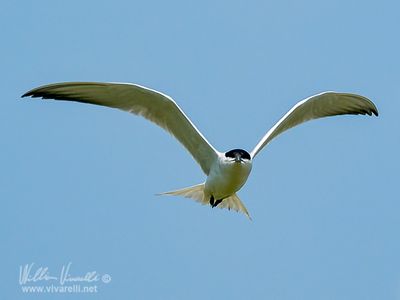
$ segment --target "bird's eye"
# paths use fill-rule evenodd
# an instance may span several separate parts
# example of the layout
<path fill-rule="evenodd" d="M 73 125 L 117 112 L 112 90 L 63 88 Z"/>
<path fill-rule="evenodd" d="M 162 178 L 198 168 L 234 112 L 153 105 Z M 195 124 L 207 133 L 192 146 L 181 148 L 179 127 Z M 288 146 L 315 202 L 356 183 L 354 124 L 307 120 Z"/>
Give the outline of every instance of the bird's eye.
<path fill-rule="evenodd" d="M 236 154 L 235 150 L 230 150 L 232 151 L 229 151 L 225 153 L 225 157 L 230 158 L 235 158 L 235 152 Z"/>
<path fill-rule="evenodd" d="M 242 150 L 243 152 L 241 154 L 242 159 L 245 159 L 250 160 L 251 159 L 250 154 L 246 151 Z"/>

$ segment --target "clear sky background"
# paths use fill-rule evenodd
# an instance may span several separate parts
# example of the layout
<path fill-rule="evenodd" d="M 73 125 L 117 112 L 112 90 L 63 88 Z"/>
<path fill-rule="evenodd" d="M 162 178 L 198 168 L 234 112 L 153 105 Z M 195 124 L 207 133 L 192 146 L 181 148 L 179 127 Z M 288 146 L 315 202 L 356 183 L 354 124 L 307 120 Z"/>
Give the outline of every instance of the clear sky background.
<path fill-rule="evenodd" d="M 400 228 L 399 165 L 400 137 L 399 42 L 400 8 L 397 1 L 111 1 L 2 1 L 0 13 L 1 39 L 0 181 L 1 299 L 260 299 L 400 299 Z M 61 81 L 115 81 L 139 83 L 172 96 L 212 144 L 221 151 L 239 148 L 250 150 L 273 124 L 299 100 L 325 90 L 359 93 L 372 99 L 379 109 L 380 117 L 344 116 L 313 121 L 291 130 L 275 139 L 256 159 L 249 180 L 239 194 L 253 218 L 251 222 L 242 214 L 202 206 L 188 199 L 155 196 L 156 193 L 184 187 L 202 182 L 205 178 L 197 164 L 177 141 L 148 121 L 117 110 L 75 103 L 19 99 L 23 93 L 36 86 Z M 79 275 L 92 270 L 112 276 L 109 284 L 100 283 L 98 294 L 48 295 L 22 294 L 18 279 L 20 266 L 33 263 L 37 266 L 47 266 L 53 276 L 68 262 L 72 263 L 71 274 Z"/>

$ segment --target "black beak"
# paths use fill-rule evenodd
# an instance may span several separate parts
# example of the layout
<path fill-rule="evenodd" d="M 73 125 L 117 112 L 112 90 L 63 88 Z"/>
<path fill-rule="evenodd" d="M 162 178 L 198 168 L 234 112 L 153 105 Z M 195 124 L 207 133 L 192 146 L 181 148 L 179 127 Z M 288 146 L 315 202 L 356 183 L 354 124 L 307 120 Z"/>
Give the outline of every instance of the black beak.
<path fill-rule="evenodd" d="M 243 162 L 243 160 L 239 154 L 236 154 L 235 157 L 235 162 Z"/>

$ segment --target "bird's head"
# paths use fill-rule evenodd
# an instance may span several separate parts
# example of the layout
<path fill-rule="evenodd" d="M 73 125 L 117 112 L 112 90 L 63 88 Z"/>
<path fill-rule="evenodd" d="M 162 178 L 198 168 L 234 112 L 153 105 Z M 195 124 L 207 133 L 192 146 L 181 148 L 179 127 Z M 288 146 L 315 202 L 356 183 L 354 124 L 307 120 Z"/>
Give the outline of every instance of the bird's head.
<path fill-rule="evenodd" d="M 234 149 L 225 153 L 225 157 L 230 160 L 234 162 L 239 163 L 249 162 L 251 161 L 251 157 L 249 153 L 246 151 L 242 149 Z"/>

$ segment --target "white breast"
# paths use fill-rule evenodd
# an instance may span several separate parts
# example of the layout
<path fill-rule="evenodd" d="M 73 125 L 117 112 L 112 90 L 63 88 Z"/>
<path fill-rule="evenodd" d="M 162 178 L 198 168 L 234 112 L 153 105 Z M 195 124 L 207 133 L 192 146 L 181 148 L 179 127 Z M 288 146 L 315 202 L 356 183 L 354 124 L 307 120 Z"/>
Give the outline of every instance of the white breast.
<path fill-rule="evenodd" d="M 216 200 L 225 198 L 233 194 L 239 190 L 245 183 L 251 171 L 252 165 L 251 160 L 246 160 L 239 163 L 235 162 L 221 154 L 211 168 L 210 172 L 205 184 L 205 195 L 208 199 L 212 195 Z"/>

